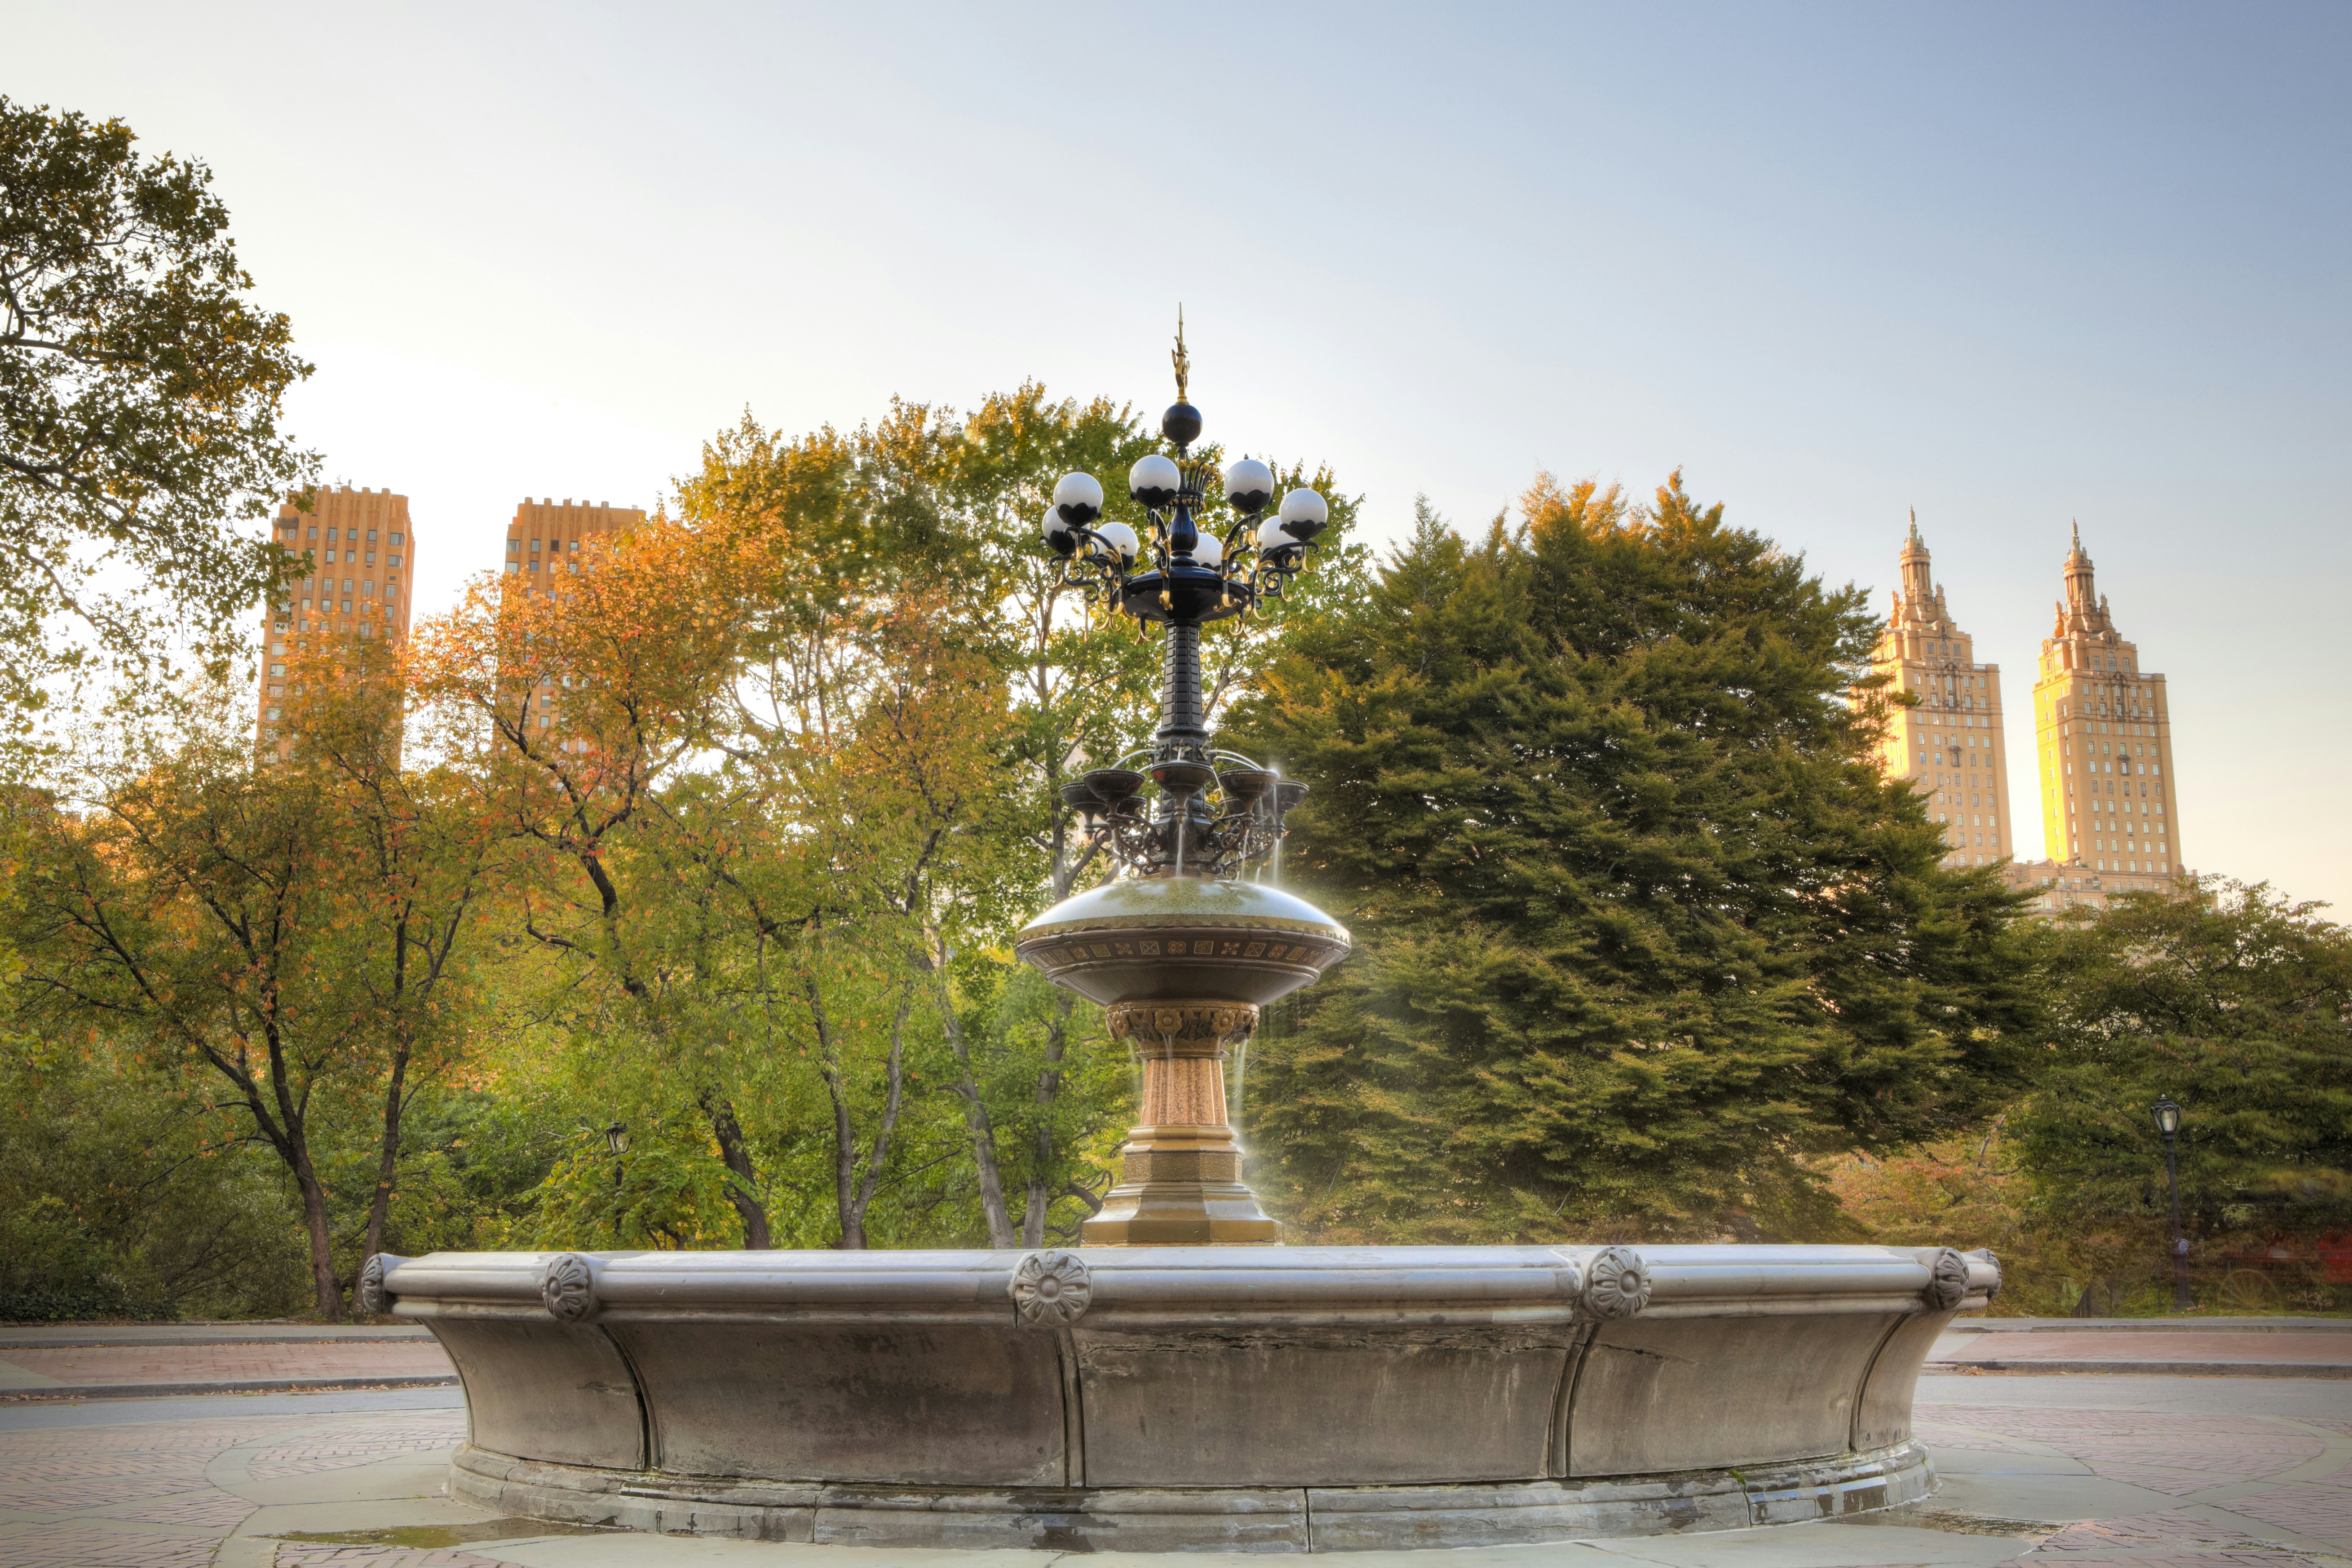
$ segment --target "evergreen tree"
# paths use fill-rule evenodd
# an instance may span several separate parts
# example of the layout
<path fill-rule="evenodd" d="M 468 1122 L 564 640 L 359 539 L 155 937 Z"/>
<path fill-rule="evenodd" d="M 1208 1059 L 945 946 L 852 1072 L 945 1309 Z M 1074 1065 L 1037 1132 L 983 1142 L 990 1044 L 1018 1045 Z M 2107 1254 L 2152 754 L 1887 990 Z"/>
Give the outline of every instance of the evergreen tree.
<path fill-rule="evenodd" d="M 1427 510 L 1360 605 L 1305 623 L 1229 738 L 1312 784 L 1286 854 L 1291 879 L 1355 930 L 1356 955 L 1279 1016 L 1252 1056 L 1254 1178 L 1304 1237 L 1400 1242 L 1799 1233 L 1834 1223 L 1806 1159 L 1831 1149 L 1895 1145 L 1969 1124 L 2016 1084 L 2030 1021 L 2013 899 L 1992 868 L 1945 869 L 1941 841 L 1906 785 L 1881 778 L 1871 760 L 1875 703 L 1865 660 L 1875 629 L 1859 588 L 1830 589 L 1772 543 L 1691 501 L 1676 475 L 1646 508 L 1595 486 L 1541 483 L 1524 499 L 1525 522 L 1466 542 Z"/>

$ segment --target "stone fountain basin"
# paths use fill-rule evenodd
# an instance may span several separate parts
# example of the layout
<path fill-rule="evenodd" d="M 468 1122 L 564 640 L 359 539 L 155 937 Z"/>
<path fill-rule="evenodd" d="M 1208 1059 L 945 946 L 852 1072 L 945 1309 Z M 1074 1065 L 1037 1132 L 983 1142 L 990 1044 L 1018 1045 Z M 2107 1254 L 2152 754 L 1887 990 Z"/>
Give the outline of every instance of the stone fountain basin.
<path fill-rule="evenodd" d="M 389 1310 L 427 1325 L 447 1351 L 465 1386 L 469 1437 L 455 1459 L 455 1492 L 504 1513 L 667 1531 L 856 1545 L 1282 1552 L 1490 1544 L 1793 1522 L 1912 1501 L 1934 1489 L 1933 1469 L 1910 1436 L 1911 1398 L 1924 1356 L 1955 1311 L 1983 1307 L 2000 1279 L 1990 1254 L 1872 1247 L 1645 1246 L 1635 1247 L 1119 1247 L 1036 1253 L 974 1251 L 440 1254 L 370 1265 Z"/>

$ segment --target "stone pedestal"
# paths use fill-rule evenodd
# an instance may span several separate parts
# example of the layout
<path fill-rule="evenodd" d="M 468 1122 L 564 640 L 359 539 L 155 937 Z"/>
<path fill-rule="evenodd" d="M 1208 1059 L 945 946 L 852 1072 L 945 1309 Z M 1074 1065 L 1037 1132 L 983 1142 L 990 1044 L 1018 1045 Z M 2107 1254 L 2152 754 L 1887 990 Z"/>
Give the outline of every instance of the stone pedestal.
<path fill-rule="evenodd" d="M 1138 1121 L 1122 1150 L 1122 1180 L 1107 1196 L 1102 1211 L 1084 1223 L 1082 1237 L 1086 1246 L 1142 1246 L 1276 1242 L 1279 1229 L 1240 1179 L 1241 1151 L 1228 1119 L 1223 1074 L 1226 1056 L 1255 1030 L 1258 1008 L 1247 1003 L 1170 1000 L 1111 1005 L 1106 1012 L 1113 1037 L 1129 1040 L 1142 1058 L 1144 1079 Z"/>

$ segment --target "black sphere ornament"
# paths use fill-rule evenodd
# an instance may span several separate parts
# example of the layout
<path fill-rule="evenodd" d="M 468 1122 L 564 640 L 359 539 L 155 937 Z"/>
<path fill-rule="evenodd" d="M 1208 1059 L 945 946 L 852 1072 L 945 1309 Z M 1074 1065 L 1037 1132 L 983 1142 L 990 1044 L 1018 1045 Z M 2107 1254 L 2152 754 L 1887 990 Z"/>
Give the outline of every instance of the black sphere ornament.
<path fill-rule="evenodd" d="M 1200 411 L 1187 401 L 1181 401 L 1170 406 L 1163 415 L 1161 425 L 1163 437 L 1180 447 L 1188 447 L 1197 439 L 1202 428 L 1202 418 Z"/>

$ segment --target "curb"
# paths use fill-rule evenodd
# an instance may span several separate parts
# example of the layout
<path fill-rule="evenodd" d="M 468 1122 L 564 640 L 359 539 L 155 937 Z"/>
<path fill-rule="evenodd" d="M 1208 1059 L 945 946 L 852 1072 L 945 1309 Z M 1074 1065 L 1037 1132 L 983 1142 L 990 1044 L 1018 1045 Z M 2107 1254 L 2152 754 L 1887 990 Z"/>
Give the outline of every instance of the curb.
<path fill-rule="evenodd" d="M 0 1404 L 162 1397 L 259 1393 L 315 1392 L 459 1386 L 455 1373 L 421 1375 L 369 1375 L 338 1378 L 296 1378 L 172 1384 L 68 1385 L 12 1389 L 0 1393 Z"/>
<path fill-rule="evenodd" d="M 383 1331 L 327 1336 L 233 1332 L 165 1339 L 149 1338 L 113 1338 L 33 1339 L 12 1337 L 0 1331 L 0 1356 L 10 1351 L 112 1348 L 171 1349 L 178 1347 L 261 1344 L 273 1345 L 322 1345 L 430 1342 L 431 1335 L 426 1331 Z"/>
<path fill-rule="evenodd" d="M 2352 1364 L 2339 1363 L 2139 1362 L 2023 1359 L 2014 1360 L 1982 1360 L 1927 1362 L 1921 1373 L 1943 1375 L 1969 1373 L 2070 1374 L 2101 1374 L 2352 1379 Z"/>

